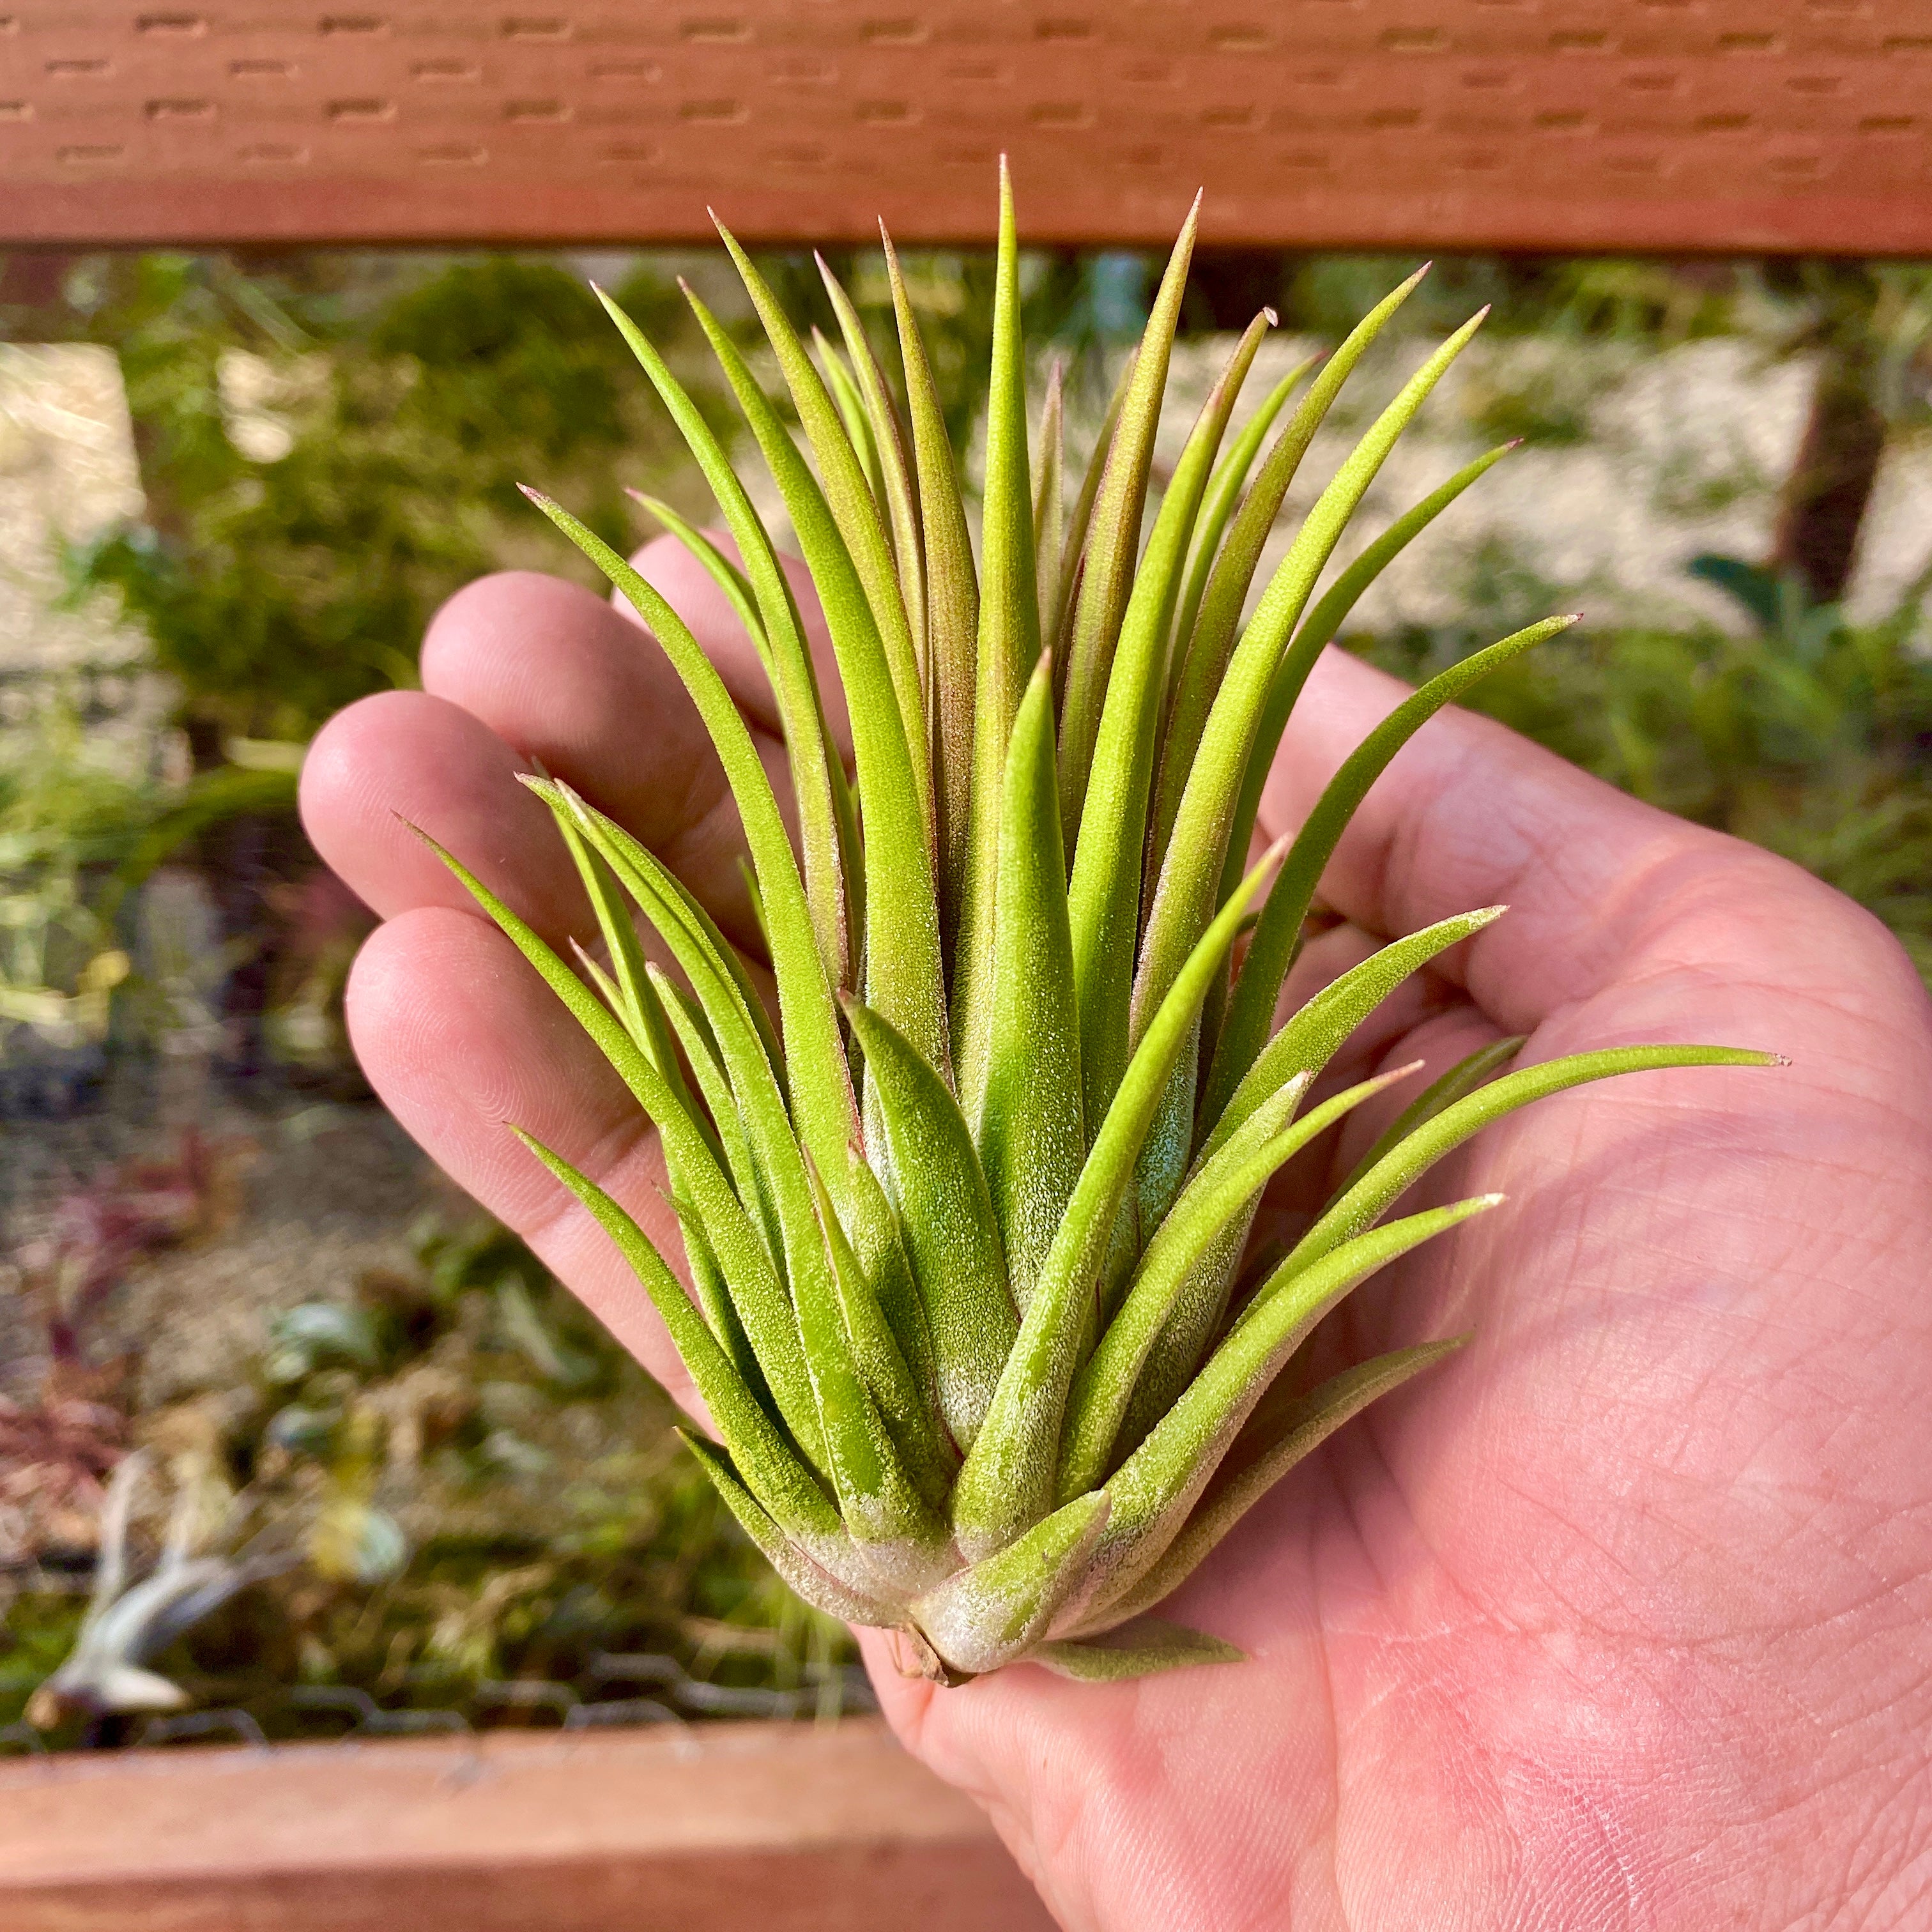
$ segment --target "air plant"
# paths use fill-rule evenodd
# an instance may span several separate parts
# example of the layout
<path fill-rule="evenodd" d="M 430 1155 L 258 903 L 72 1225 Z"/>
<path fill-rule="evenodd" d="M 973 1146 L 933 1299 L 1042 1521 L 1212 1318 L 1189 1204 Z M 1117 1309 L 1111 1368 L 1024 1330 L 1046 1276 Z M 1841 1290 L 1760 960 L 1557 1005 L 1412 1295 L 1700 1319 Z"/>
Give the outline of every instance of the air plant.
<path fill-rule="evenodd" d="M 70 1654 L 34 1693 L 27 1709 L 29 1722 L 50 1729 L 70 1710 L 97 1717 L 178 1709 L 189 1701 L 182 1688 L 147 1665 L 172 1642 L 245 1588 L 294 1567 L 299 1557 L 266 1547 L 260 1538 L 237 1554 L 192 1553 L 198 1496 L 191 1483 L 178 1487 L 161 1556 L 150 1574 L 130 1583 L 127 1546 L 133 1504 L 140 1485 L 152 1472 L 149 1456 L 139 1450 L 121 1460 L 107 1488 L 102 1511 L 99 1561 L 89 1604 Z"/>
<path fill-rule="evenodd" d="M 832 746 L 805 630 L 772 540 L 708 422 L 630 317 L 604 301 L 713 490 L 736 560 L 664 506 L 650 506 L 700 562 L 740 617 L 768 672 L 788 748 L 797 850 L 739 710 L 687 627 L 655 588 L 563 507 L 532 497 L 635 606 L 701 714 L 736 800 L 776 995 L 773 1021 L 739 951 L 660 860 L 566 784 L 533 774 L 596 910 L 604 956 L 569 964 L 450 854 L 436 850 L 566 1004 L 658 1127 L 692 1292 L 621 1205 L 548 1148 L 521 1138 L 610 1235 L 653 1298 L 720 1439 L 687 1438 L 728 1505 L 788 1584 L 827 1612 L 898 1633 L 902 1666 L 950 1683 L 1027 1658 L 1075 1677 L 1107 1678 L 1240 1656 L 1231 1645 L 1148 1617 L 1267 1489 L 1337 1426 L 1457 1345 L 1438 1340 L 1382 1355 L 1304 1393 L 1276 1379 L 1315 1324 L 1372 1272 L 1498 1202 L 1495 1195 L 1382 1220 L 1424 1170 L 1486 1124 L 1541 1095 L 1643 1068 L 1768 1064 L 1769 1055 L 1713 1046 L 1621 1047 L 1502 1073 L 1492 1050 L 1430 1088 L 1252 1288 L 1236 1288 L 1261 1193 L 1280 1168 L 1396 1075 L 1305 1106 L 1312 1085 L 1358 1024 L 1402 980 L 1498 916 L 1490 906 L 1397 939 L 1273 1028 L 1274 1012 L 1324 866 L 1368 787 L 1418 727 L 1474 682 L 1571 621 L 1539 622 L 1458 664 L 1406 699 L 1344 764 L 1298 835 L 1249 862 L 1263 778 L 1314 662 L 1376 573 L 1504 452 L 1480 457 L 1398 520 L 1310 603 L 1338 541 L 1396 439 L 1480 324 L 1476 316 L 1426 359 L 1323 489 L 1244 625 L 1240 614 L 1287 490 L 1339 390 L 1419 279 L 1396 288 L 1327 360 L 1286 375 L 1232 438 L 1232 412 L 1272 316 L 1256 318 L 1204 405 L 1141 546 L 1153 442 L 1196 223 L 1190 214 L 1072 507 L 1064 500 L 1058 381 L 1046 395 L 1036 478 L 1030 462 L 1013 206 L 1004 170 L 978 561 L 926 350 L 888 238 L 904 412 L 847 292 L 823 270 L 844 343 L 808 350 L 746 254 L 721 226 L 802 424 L 810 463 L 730 334 L 686 292 L 781 494 L 824 612 L 852 721 L 852 772 Z M 644 956 L 633 908 L 676 963 L 676 980 Z"/>

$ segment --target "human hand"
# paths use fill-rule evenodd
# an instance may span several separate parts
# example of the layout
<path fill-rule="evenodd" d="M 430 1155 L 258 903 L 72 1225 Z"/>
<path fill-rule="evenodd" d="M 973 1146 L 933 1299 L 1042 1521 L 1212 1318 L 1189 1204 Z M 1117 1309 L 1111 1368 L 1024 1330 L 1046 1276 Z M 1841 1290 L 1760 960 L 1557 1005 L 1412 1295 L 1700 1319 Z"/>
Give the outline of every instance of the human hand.
<path fill-rule="evenodd" d="M 1309 946 L 1288 992 L 1295 1001 L 1388 936 L 1499 899 L 1514 910 L 1389 1002 L 1330 1080 L 1425 1057 L 1434 1070 L 1504 1032 L 1528 1035 L 1522 1061 L 1646 1039 L 1774 1046 L 1790 1069 L 1646 1074 L 1558 1096 L 1496 1125 L 1430 1178 L 1430 1200 L 1498 1189 L 1510 1202 L 1358 1290 L 1324 1337 L 1345 1358 L 1470 1329 L 1470 1347 L 1348 1426 L 1264 1501 L 1172 1602 L 1176 1616 L 1242 1645 L 1250 1660 L 1106 1687 L 1070 1684 L 1023 1665 L 953 1690 L 899 1679 L 865 1636 L 888 1714 L 909 1746 L 980 1798 L 1064 1923 L 1121 1932 L 1293 1928 L 1912 1926 L 1932 1910 L 1932 1014 L 1900 950 L 1862 912 L 1782 861 L 1638 805 L 1484 720 L 1451 711 L 1429 725 L 1369 794 L 1324 882 L 1342 923 Z M 440 616 L 424 650 L 424 691 L 366 700 L 322 734 L 304 772 L 304 808 L 316 847 L 384 918 L 351 982 L 350 1026 L 368 1075 L 398 1117 L 450 1173 L 521 1234 L 674 1390 L 683 1382 L 641 1292 L 589 1220 L 503 1130 L 514 1120 L 617 1196 L 674 1256 L 654 1136 L 576 1026 L 394 813 L 455 849 L 554 941 L 593 930 L 544 808 L 512 780 L 540 760 L 658 850 L 734 937 L 754 940 L 730 796 L 680 686 L 623 616 L 567 585 L 523 574 L 472 586 Z M 1300 702 L 1264 804 L 1264 832 L 1290 830 L 1399 689 L 1333 652 Z M 644 566 L 725 671 L 776 778 L 784 757 L 752 650 L 682 553 L 654 545 Z M 1302 1189 L 1340 1177 L 1386 1120 L 1364 1108 Z"/>

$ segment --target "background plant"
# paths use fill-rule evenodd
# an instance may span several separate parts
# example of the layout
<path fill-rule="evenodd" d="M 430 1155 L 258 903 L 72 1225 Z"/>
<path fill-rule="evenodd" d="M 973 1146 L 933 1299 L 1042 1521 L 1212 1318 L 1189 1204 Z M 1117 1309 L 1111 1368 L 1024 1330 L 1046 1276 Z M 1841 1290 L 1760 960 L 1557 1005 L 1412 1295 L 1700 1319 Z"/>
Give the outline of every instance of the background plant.
<path fill-rule="evenodd" d="M 1922 582 L 1881 621 L 1854 623 L 1839 606 L 1810 604 L 1801 582 L 1730 558 L 1698 559 L 1700 572 L 1736 593 L 1752 628 L 1742 636 L 1708 624 L 1580 632 L 1535 660 L 1508 667 L 1468 701 L 1651 803 L 1765 846 L 1813 872 L 1882 919 L 1932 980 L 1932 652 L 1928 653 Z M 1344 639 L 1364 656 L 1408 679 L 1430 676 L 1476 647 L 1478 633 L 1462 625 Z M 1515 608 L 1519 586 L 1504 589 L 1498 604 Z"/>
<path fill-rule="evenodd" d="M 366 266 L 358 274 L 322 260 L 247 272 L 226 258 L 160 255 L 84 260 L 66 276 L 62 304 L 35 317 L 36 332 L 108 343 L 120 358 L 147 503 L 143 518 L 70 547 L 66 561 L 74 598 L 110 601 L 148 637 L 154 663 L 172 682 L 196 777 L 188 790 L 124 778 L 116 799 L 125 852 L 110 862 L 102 850 L 106 779 L 57 729 L 13 756 L 14 818 L 37 812 L 40 842 L 2 852 L 13 934 L 5 1001 L 16 1022 L 32 1011 L 104 1035 L 110 975 L 130 951 L 116 909 L 140 875 L 170 852 L 199 861 L 217 902 L 227 962 L 228 1057 L 244 1072 L 274 1058 L 341 1080 L 335 1000 L 350 944 L 292 930 L 286 912 L 310 860 L 292 813 L 301 743 L 332 710 L 376 689 L 413 682 L 416 646 L 436 606 L 476 575 L 534 556 L 512 506 L 512 479 L 538 474 L 580 493 L 593 524 L 614 536 L 625 526 L 624 484 L 680 488 L 662 434 L 634 407 L 583 281 L 554 264 L 506 256 Z M 646 314 L 663 308 L 667 284 L 643 270 L 626 285 Z M 292 1029 L 274 1016 L 291 1002 L 314 1018 Z"/>
<path fill-rule="evenodd" d="M 136 1442 L 160 1476 L 132 1523 L 131 1577 L 146 1573 L 165 1534 L 170 1496 L 186 1485 L 199 1496 L 198 1553 L 225 1559 L 250 1540 L 289 1556 L 179 1631 L 148 1664 L 200 1706 L 235 1714 L 273 1738 L 506 1724 L 663 1720 L 675 1716 L 808 1714 L 865 1706 L 848 1636 L 778 1586 L 676 1441 L 672 1408 L 634 1364 L 513 1238 L 482 1216 L 420 1226 L 413 1268 L 367 1274 L 340 1299 L 298 1304 L 263 1328 L 248 1376 L 130 1417 L 131 1375 L 0 1418 L 12 1480 L 50 1488 L 23 1544 L 0 1549 L 0 1735 L 73 1648 L 92 1577 L 94 1520 L 107 1473 Z M 140 1734 L 142 1713 L 41 1700 L 49 1744 L 119 1741 Z"/>
<path fill-rule="evenodd" d="M 554 264 L 493 256 L 350 284 L 327 272 L 248 274 L 223 259 L 154 255 L 80 273 L 72 298 L 88 335 L 112 344 L 122 360 L 148 507 L 146 519 L 76 551 L 71 563 L 79 590 L 114 590 L 153 640 L 156 662 L 178 682 L 184 718 L 207 758 L 224 736 L 301 740 L 333 710 L 373 689 L 412 681 L 415 650 L 430 614 L 456 587 L 519 554 L 512 480 L 533 473 L 574 486 L 598 526 L 614 533 L 624 527 L 623 484 L 663 482 L 664 443 L 618 385 L 619 363 L 591 327 L 595 308 L 580 280 Z M 663 308 L 664 286 L 646 273 L 628 286 L 647 313 Z"/>
<path fill-rule="evenodd" d="M 123 356 L 152 518 L 102 551 L 102 580 L 124 566 L 126 595 L 178 617 L 185 707 L 204 761 L 238 734 L 301 736 L 327 703 L 406 676 L 407 665 L 364 645 L 377 638 L 410 655 L 418 625 L 445 588 L 501 560 L 572 567 L 507 496 L 508 463 L 478 493 L 463 440 L 491 427 L 490 382 L 512 375 L 536 423 L 557 422 L 556 398 L 588 393 L 546 350 L 479 350 L 472 382 L 457 365 L 470 329 L 500 343 L 530 278 L 460 262 L 350 258 L 92 258 L 70 261 L 57 280 L 10 274 L 0 320 L 15 340 L 95 340 Z M 1466 697 L 1645 796 L 1783 850 L 1870 904 L 1927 962 L 1932 869 L 1927 863 L 1925 642 L 1915 601 L 1877 625 L 1808 620 L 1802 638 L 1733 634 L 1704 622 L 1581 628 L 1499 672 Z M 1840 352 L 1868 378 L 1888 448 L 1917 434 L 1924 402 L 1923 271 L 1909 266 L 1443 262 L 1392 328 L 1441 330 L 1493 298 L 1491 330 L 1648 351 L 1696 338 L 1739 334 L 1771 356 Z M 69 770 L 85 753 L 59 728 L 10 766 L 9 863 L 4 889 L 46 908 L 101 905 L 129 851 L 179 800 L 170 788 Z M 476 1527 L 448 1546 L 419 1535 L 404 1582 L 341 1586 L 345 1628 L 376 1635 L 332 1649 L 322 1686 L 374 1691 L 386 1705 L 442 1695 L 383 1662 L 400 1634 L 415 1670 L 444 1600 L 416 1586 L 426 1550 L 449 1551 L 451 1604 L 541 1563 L 529 1535 Z M 1288 328 L 1337 342 L 1365 306 L 1414 266 L 1408 260 L 1223 255 L 1197 262 L 1182 329 L 1238 328 L 1266 301 Z M 1139 334 L 1159 265 L 1129 255 L 1100 260 L 1036 252 L 1022 266 L 1028 340 L 1070 360 L 1069 386 L 1104 395 L 1107 352 Z M 980 436 L 976 376 L 991 346 L 994 269 L 987 255 L 909 256 L 907 275 L 953 446 L 964 453 Z M 1430 676 L 1546 604 L 1514 559 L 1471 559 L 1469 622 L 1381 635 L 1354 627 L 1343 640 L 1414 678 Z M 622 417 L 637 464 L 602 438 L 519 451 L 515 472 L 568 491 L 604 536 L 628 544 L 641 527 L 613 494 L 668 449 L 647 410 Z M 419 489 L 380 414 L 416 351 L 374 348 L 386 314 L 447 269 L 479 313 L 446 330 L 422 323 L 422 379 L 406 386 L 428 470 L 462 485 L 444 496 Z M 732 1550 L 738 1583 L 706 1583 L 696 1598 L 766 1642 L 792 1600 L 766 1583 L 687 1464 L 670 1459 L 640 1481 L 684 1486 L 710 1526 L 674 1548 Z M 9 1684 L 38 1682 L 71 1635 L 72 1594 L 28 1588 L 8 1612 Z M 297 1681 L 303 1646 L 277 1615 L 221 1634 L 220 1656 L 260 1688 Z M 194 664 L 217 663 L 213 640 L 246 598 L 262 600 L 246 703 L 230 707 Z M 1577 411 L 1567 393 L 1494 393 L 1483 423 L 1500 434 L 1573 434 Z M 836 336 L 837 321 L 813 263 L 803 256 L 761 261 L 788 307 Z M 567 348 L 604 369 L 627 411 L 641 400 L 626 357 L 600 326 L 572 326 Z M 517 1582 L 476 1613 L 491 1630 L 544 1628 L 549 1584 Z M 881 348 L 891 338 L 877 254 L 833 257 Z M 63 997 L 98 952 L 128 950 L 119 914 L 38 976 Z M 292 547 L 259 505 L 269 471 L 292 457 L 286 501 L 313 539 Z M 620 290 L 658 336 L 674 308 L 667 266 Z M 674 331 L 678 368 L 714 423 L 719 398 Z M 356 532 L 375 532 L 370 583 L 333 550 Z M 577 266 L 529 262 L 569 286 L 568 305 L 534 316 L 586 314 Z M 530 1654 L 514 1636 L 489 1654 L 488 1668 L 514 1678 Z M 180 532 L 193 526 L 214 538 L 200 582 Z M 694 511 L 703 500 L 669 470 L 656 486 Z M 278 1411 L 263 1406 L 235 1426 L 244 1448 Z M 274 567 L 244 572 L 234 549 L 243 534 Z M 82 1444 L 87 1456 L 146 1420 L 137 1414 Z M 230 938 L 260 942 L 260 898 Z M 674 1626 L 632 1634 L 676 1651 Z M 472 1496 L 515 1494 L 500 1470 Z M 584 1556 L 577 1580 L 596 1586 L 596 1559 Z M 433 419 L 447 403 L 470 424 Z"/>

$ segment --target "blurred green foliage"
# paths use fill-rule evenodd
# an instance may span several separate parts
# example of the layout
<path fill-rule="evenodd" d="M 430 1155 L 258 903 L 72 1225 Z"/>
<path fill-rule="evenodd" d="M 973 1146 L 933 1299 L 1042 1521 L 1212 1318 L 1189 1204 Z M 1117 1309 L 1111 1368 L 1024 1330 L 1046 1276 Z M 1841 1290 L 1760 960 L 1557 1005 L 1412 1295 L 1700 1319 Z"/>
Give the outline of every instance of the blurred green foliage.
<path fill-rule="evenodd" d="M 271 842 L 300 854 L 290 820 L 300 744 L 334 710 L 375 690 L 414 683 L 421 636 L 438 604 L 478 574 L 524 563 L 589 579 L 515 491 L 520 481 L 557 490 L 614 542 L 636 540 L 625 485 L 646 484 L 676 500 L 690 488 L 668 429 L 583 278 L 552 262 L 518 258 L 301 257 L 266 263 L 172 254 L 81 258 L 68 270 L 57 302 L 0 316 L 15 338 L 94 340 L 119 357 L 146 503 L 142 517 L 68 548 L 64 562 L 75 603 L 110 597 L 152 639 L 153 663 L 172 680 L 196 772 L 186 789 L 113 774 L 56 719 L 15 738 L 0 773 L 0 1032 L 24 1023 L 63 1048 L 104 1035 L 130 950 L 114 926 L 128 889 L 170 854 L 196 855 L 219 889 L 236 862 L 220 830 L 237 819 L 280 825 Z M 643 269 L 624 276 L 618 292 L 646 325 L 676 344 L 684 307 L 668 277 Z M 272 866 L 243 916 L 262 930 L 220 935 L 236 964 L 288 950 L 274 922 Z M 327 1021 L 340 986 L 310 988 L 308 1004 Z M 698 374 L 692 386 L 704 407 L 717 391 Z"/>
<path fill-rule="evenodd" d="M 192 842 L 203 829 L 242 812 L 288 810 L 294 797 L 292 770 L 223 764 L 170 788 L 143 770 L 130 771 L 124 756 L 94 746 L 71 713 L 56 705 L 34 724 L 0 737 L 0 1053 L 22 1027 L 56 1046 L 98 1043 L 108 1035 L 117 1004 L 142 992 L 124 916 L 130 895 L 154 868 Z"/>
<path fill-rule="evenodd" d="M 126 976 L 129 963 L 114 929 L 112 904 L 100 887 L 152 818 L 151 788 L 87 755 L 79 726 L 69 715 L 56 711 L 39 732 L 0 747 L 0 1052 L 14 1028 L 25 1025 L 65 1041 L 104 1037 L 112 990 Z"/>
<path fill-rule="evenodd" d="M 582 279 L 554 263 L 503 256 L 358 271 L 322 257 L 250 272 L 225 258 L 170 255 L 91 259 L 70 278 L 68 304 L 73 330 L 114 346 L 122 362 L 148 507 L 146 518 L 76 549 L 68 561 L 76 595 L 111 590 L 153 638 L 156 663 L 176 679 L 202 760 L 224 736 L 299 740 L 336 708 L 373 690 L 413 682 L 416 646 L 436 604 L 478 574 L 521 562 L 568 571 L 514 490 L 520 481 L 562 492 L 610 541 L 627 542 L 636 526 L 621 492 L 629 484 L 678 496 L 681 482 L 662 416 L 646 408 L 628 357 Z M 661 277 L 640 272 L 618 291 L 652 328 L 674 327 L 682 305 Z"/>
<path fill-rule="evenodd" d="M 156 664 L 176 679 L 202 763 L 227 738 L 304 740 L 332 711 L 370 691 L 414 682 L 416 652 L 430 614 L 455 590 L 488 570 L 525 565 L 591 580 L 516 494 L 520 482 L 557 494 L 606 539 L 628 548 L 642 532 L 623 490 L 644 488 L 701 515 L 708 505 L 665 418 L 581 274 L 557 261 L 499 255 L 449 260 L 315 255 L 244 265 L 224 256 L 85 256 L 68 276 L 59 304 L 0 314 L 16 339 L 85 339 L 112 346 L 121 361 L 147 506 L 145 517 L 69 551 L 68 570 L 76 599 L 108 590 L 153 639 Z M 1027 326 L 1097 386 L 1102 352 L 1138 332 L 1145 266 L 1138 256 L 1040 254 L 1027 261 Z M 955 252 L 908 256 L 907 266 L 951 430 L 962 449 L 971 439 L 991 338 L 991 260 Z M 613 293 L 669 355 L 701 407 L 728 434 L 734 420 L 670 274 L 643 260 L 620 277 Z M 812 258 L 779 254 L 763 260 L 788 304 L 837 332 Z M 883 346 L 890 334 L 890 299 L 875 256 L 838 258 Z"/>
<path fill-rule="evenodd" d="M 1696 572 L 1730 591 L 1753 622 L 1750 634 L 1736 636 L 1706 622 L 1672 630 L 1631 628 L 1577 630 L 1480 684 L 1466 700 L 1648 802 L 1765 846 L 1813 872 L 1885 920 L 1932 981 L 1932 616 L 1930 571 L 1881 622 L 1852 624 L 1837 607 L 1809 605 L 1797 585 L 1736 559 L 1697 559 Z M 1366 656 L 1410 680 L 1425 679 L 1514 626 L 1520 611 L 1552 608 L 1556 592 L 1495 556 L 1478 559 L 1470 617 L 1457 625 L 1344 640 Z"/>

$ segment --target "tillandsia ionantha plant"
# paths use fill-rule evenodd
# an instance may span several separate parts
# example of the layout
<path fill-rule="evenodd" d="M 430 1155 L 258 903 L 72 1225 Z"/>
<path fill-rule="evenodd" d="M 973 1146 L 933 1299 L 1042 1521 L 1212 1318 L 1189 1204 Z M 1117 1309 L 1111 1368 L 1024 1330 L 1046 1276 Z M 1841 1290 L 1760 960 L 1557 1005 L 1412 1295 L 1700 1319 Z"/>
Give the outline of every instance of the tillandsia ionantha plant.
<path fill-rule="evenodd" d="M 1502 640 L 1416 691 L 1347 760 L 1297 836 L 1249 862 L 1263 778 L 1313 662 L 1376 574 L 1503 452 L 1481 456 L 1398 520 L 1310 602 L 1340 538 L 1395 441 L 1480 323 L 1474 317 L 1425 361 L 1322 490 L 1244 626 L 1240 613 L 1290 482 L 1343 382 L 1415 284 L 1396 289 L 1328 358 L 1288 374 L 1231 437 L 1234 405 L 1272 316 L 1256 318 L 1207 399 L 1141 545 L 1151 454 L 1196 219 L 1189 216 L 1081 487 L 1066 502 L 1058 379 L 1046 392 L 1036 464 L 1031 464 L 1013 209 L 1004 171 L 978 560 L 925 350 L 890 240 L 885 242 L 904 386 L 895 392 L 844 289 L 824 274 L 844 340 L 807 348 L 746 253 L 725 233 L 802 428 L 809 462 L 730 334 L 690 298 L 782 498 L 821 605 L 852 720 L 852 774 L 832 745 L 804 627 L 772 540 L 715 435 L 650 340 L 606 302 L 712 488 L 736 562 L 662 504 L 649 505 L 715 579 L 760 653 L 783 723 L 796 805 L 796 846 L 736 706 L 687 627 L 650 584 L 560 505 L 534 499 L 636 607 L 706 724 L 740 812 L 776 995 L 773 1021 L 741 956 L 660 860 L 568 788 L 533 774 L 596 910 L 604 956 L 567 963 L 450 854 L 442 856 L 572 1011 L 658 1129 L 692 1293 L 621 1206 L 548 1149 L 524 1138 L 620 1247 L 654 1300 L 720 1439 L 690 1444 L 747 1532 L 797 1593 L 833 1615 L 898 1632 L 902 1666 L 951 1682 L 1024 1659 L 1092 1678 L 1239 1657 L 1232 1646 L 1148 1616 L 1271 1485 L 1330 1432 L 1456 1345 L 1424 1342 L 1302 1390 L 1279 1374 L 1319 1320 L 1370 1274 L 1501 1197 L 1381 1218 L 1431 1165 L 1498 1116 L 1565 1087 L 1644 1068 L 1767 1064 L 1771 1056 L 1717 1046 L 1622 1046 L 1504 1072 L 1514 1042 L 1448 1071 L 1394 1121 L 1288 1252 L 1243 1274 L 1250 1223 L 1275 1172 L 1397 1073 L 1303 1106 L 1350 1033 L 1401 980 L 1502 913 L 1480 908 L 1390 944 L 1274 1028 L 1274 1011 L 1324 867 L 1367 788 L 1418 728 L 1484 674 L 1565 627 L 1556 617 Z M 633 906 L 680 971 L 646 958 Z"/>

